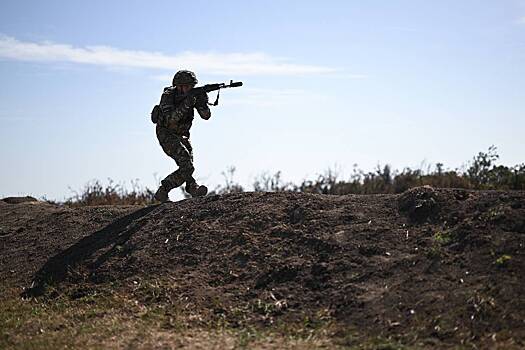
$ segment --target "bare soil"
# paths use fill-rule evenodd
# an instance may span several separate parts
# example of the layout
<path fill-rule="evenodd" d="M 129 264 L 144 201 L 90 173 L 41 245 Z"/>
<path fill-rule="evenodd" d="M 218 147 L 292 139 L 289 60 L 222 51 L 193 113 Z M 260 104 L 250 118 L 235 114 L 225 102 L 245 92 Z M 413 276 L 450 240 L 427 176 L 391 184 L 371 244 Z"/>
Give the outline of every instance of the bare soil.
<path fill-rule="evenodd" d="M 220 324 L 233 329 L 247 327 L 264 330 L 285 325 L 330 325 L 330 339 L 339 346 L 357 347 L 368 339 L 381 337 L 401 346 L 420 348 L 525 348 L 525 192 L 475 191 L 419 187 L 398 195 L 357 195 L 335 196 L 294 193 L 243 193 L 192 199 L 152 206 L 108 206 L 73 208 L 32 201 L 0 201 L 0 280 L 4 288 L 18 288 L 21 297 L 50 302 L 58 295 L 66 295 L 72 300 L 90 295 L 117 291 L 147 305 L 162 305 L 200 324 Z"/>

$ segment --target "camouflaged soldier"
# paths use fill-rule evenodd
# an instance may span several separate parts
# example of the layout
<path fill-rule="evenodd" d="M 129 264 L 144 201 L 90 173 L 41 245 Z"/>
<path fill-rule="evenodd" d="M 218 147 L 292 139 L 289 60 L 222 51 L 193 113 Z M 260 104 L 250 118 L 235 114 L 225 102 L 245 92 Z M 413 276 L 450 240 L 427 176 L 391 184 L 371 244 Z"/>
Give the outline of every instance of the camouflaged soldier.
<path fill-rule="evenodd" d="M 161 185 L 155 194 L 155 199 L 161 202 L 169 201 L 168 192 L 186 183 L 185 190 L 194 197 L 207 195 L 207 186 L 198 185 L 192 175 L 194 171 L 192 148 L 189 140 L 191 127 L 194 117 L 194 109 L 196 109 L 201 117 L 207 121 L 212 115 L 208 106 L 208 97 L 206 93 L 192 94 L 191 90 L 198 82 L 194 72 L 182 70 L 176 73 L 171 87 L 165 88 L 161 98 L 160 104 L 154 107 L 151 117 L 156 126 L 156 134 L 162 148 L 167 155 L 174 159 L 179 168 L 161 181 Z"/>

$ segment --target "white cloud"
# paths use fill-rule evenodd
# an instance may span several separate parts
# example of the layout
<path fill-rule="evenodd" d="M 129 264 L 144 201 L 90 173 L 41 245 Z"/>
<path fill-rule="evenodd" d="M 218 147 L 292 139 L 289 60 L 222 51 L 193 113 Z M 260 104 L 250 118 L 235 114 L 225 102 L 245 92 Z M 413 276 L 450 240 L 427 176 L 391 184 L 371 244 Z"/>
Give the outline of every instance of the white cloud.
<path fill-rule="evenodd" d="M 163 69 L 173 71 L 180 69 L 193 69 L 202 74 L 245 75 L 300 75 L 333 73 L 337 69 L 321 66 L 291 63 L 287 60 L 274 57 L 264 53 L 200 53 L 187 51 L 174 55 L 169 55 L 159 52 L 124 50 L 107 46 L 97 46 L 75 47 L 65 44 L 60 44 L 49 42 L 24 42 L 12 37 L 0 34 L 0 58 L 15 60 L 39 62 L 65 62 L 105 66 L 115 68 L 134 68 Z"/>
<path fill-rule="evenodd" d="M 520 24 L 525 24 L 525 16 L 521 17 L 520 20 L 519 18 L 517 22 Z"/>

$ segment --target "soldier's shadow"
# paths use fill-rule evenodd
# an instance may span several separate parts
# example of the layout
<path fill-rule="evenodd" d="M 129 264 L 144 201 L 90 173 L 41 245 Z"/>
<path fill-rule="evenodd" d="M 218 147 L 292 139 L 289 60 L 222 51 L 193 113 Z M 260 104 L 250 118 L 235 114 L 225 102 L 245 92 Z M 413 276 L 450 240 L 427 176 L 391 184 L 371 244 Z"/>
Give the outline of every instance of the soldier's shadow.
<path fill-rule="evenodd" d="M 113 245 L 112 247 L 90 264 L 93 267 L 99 266 L 117 251 L 117 247 L 125 243 L 137 231 L 146 224 L 146 220 L 139 220 L 157 208 L 160 205 L 152 205 L 138 210 L 116 220 L 105 227 L 83 238 L 65 250 L 52 257 L 36 272 L 31 286 L 22 293 L 23 297 L 41 296 L 45 293 L 47 285 L 57 285 L 66 279 L 70 270 L 76 266 L 87 260 L 100 250 Z"/>

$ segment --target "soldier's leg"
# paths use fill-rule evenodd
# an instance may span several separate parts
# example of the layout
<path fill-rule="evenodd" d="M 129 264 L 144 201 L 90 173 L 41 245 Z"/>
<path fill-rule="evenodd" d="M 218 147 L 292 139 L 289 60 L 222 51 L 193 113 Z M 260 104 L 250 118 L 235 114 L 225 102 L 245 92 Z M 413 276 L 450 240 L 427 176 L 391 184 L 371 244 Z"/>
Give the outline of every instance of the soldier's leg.
<path fill-rule="evenodd" d="M 182 137 L 175 134 L 168 129 L 157 126 L 157 130 L 156 131 L 159 142 L 164 152 L 173 159 L 181 167 L 161 181 L 161 185 L 155 195 L 155 199 L 164 202 L 169 200 L 168 194 L 171 189 L 181 186 L 186 180 L 186 174 L 194 172 L 192 171 L 193 164 L 187 161 L 192 159 L 191 156 L 186 148 L 182 143 Z"/>
<path fill-rule="evenodd" d="M 185 147 L 188 152 L 189 158 L 189 162 L 190 162 L 193 169 L 193 171 L 190 172 L 192 173 L 186 172 L 184 173 L 185 177 L 186 187 L 188 187 L 188 185 L 195 184 L 196 182 L 192 175 L 194 170 L 193 164 L 193 150 L 189 138 L 185 137 L 183 137 L 181 141 L 182 143 Z"/>
<path fill-rule="evenodd" d="M 193 171 L 186 174 L 186 184 L 185 188 L 186 192 L 194 197 L 198 197 L 206 195 L 208 190 L 206 186 L 198 185 L 192 175 Z M 193 156 L 192 147 L 189 138 L 183 137 L 182 142 L 188 151 L 190 158 L 191 163 L 193 168 Z"/>
<path fill-rule="evenodd" d="M 185 161 L 176 161 L 177 165 L 179 165 L 179 169 L 178 169 L 169 175 L 161 181 L 161 184 L 170 190 L 180 186 L 184 183 L 189 180 L 194 182 L 195 181 L 191 175 L 194 171 L 193 165 Z"/>
<path fill-rule="evenodd" d="M 165 153 L 175 160 L 179 168 L 174 172 L 161 181 L 161 186 L 154 197 L 160 201 L 168 201 L 168 192 L 172 189 L 180 186 L 186 181 L 186 191 L 193 196 L 204 196 L 207 192 L 206 186 L 198 186 L 195 181 L 192 175 L 194 171 L 192 148 L 188 138 L 177 135 L 166 129 L 157 127 L 157 136 L 162 147 Z"/>
<path fill-rule="evenodd" d="M 177 136 L 162 145 L 165 152 L 167 154 L 173 159 L 174 159 L 179 168 L 160 182 L 169 190 L 181 186 L 185 182 L 193 179 L 192 175 L 194 171 L 191 152 L 182 141 L 181 137 Z"/>

